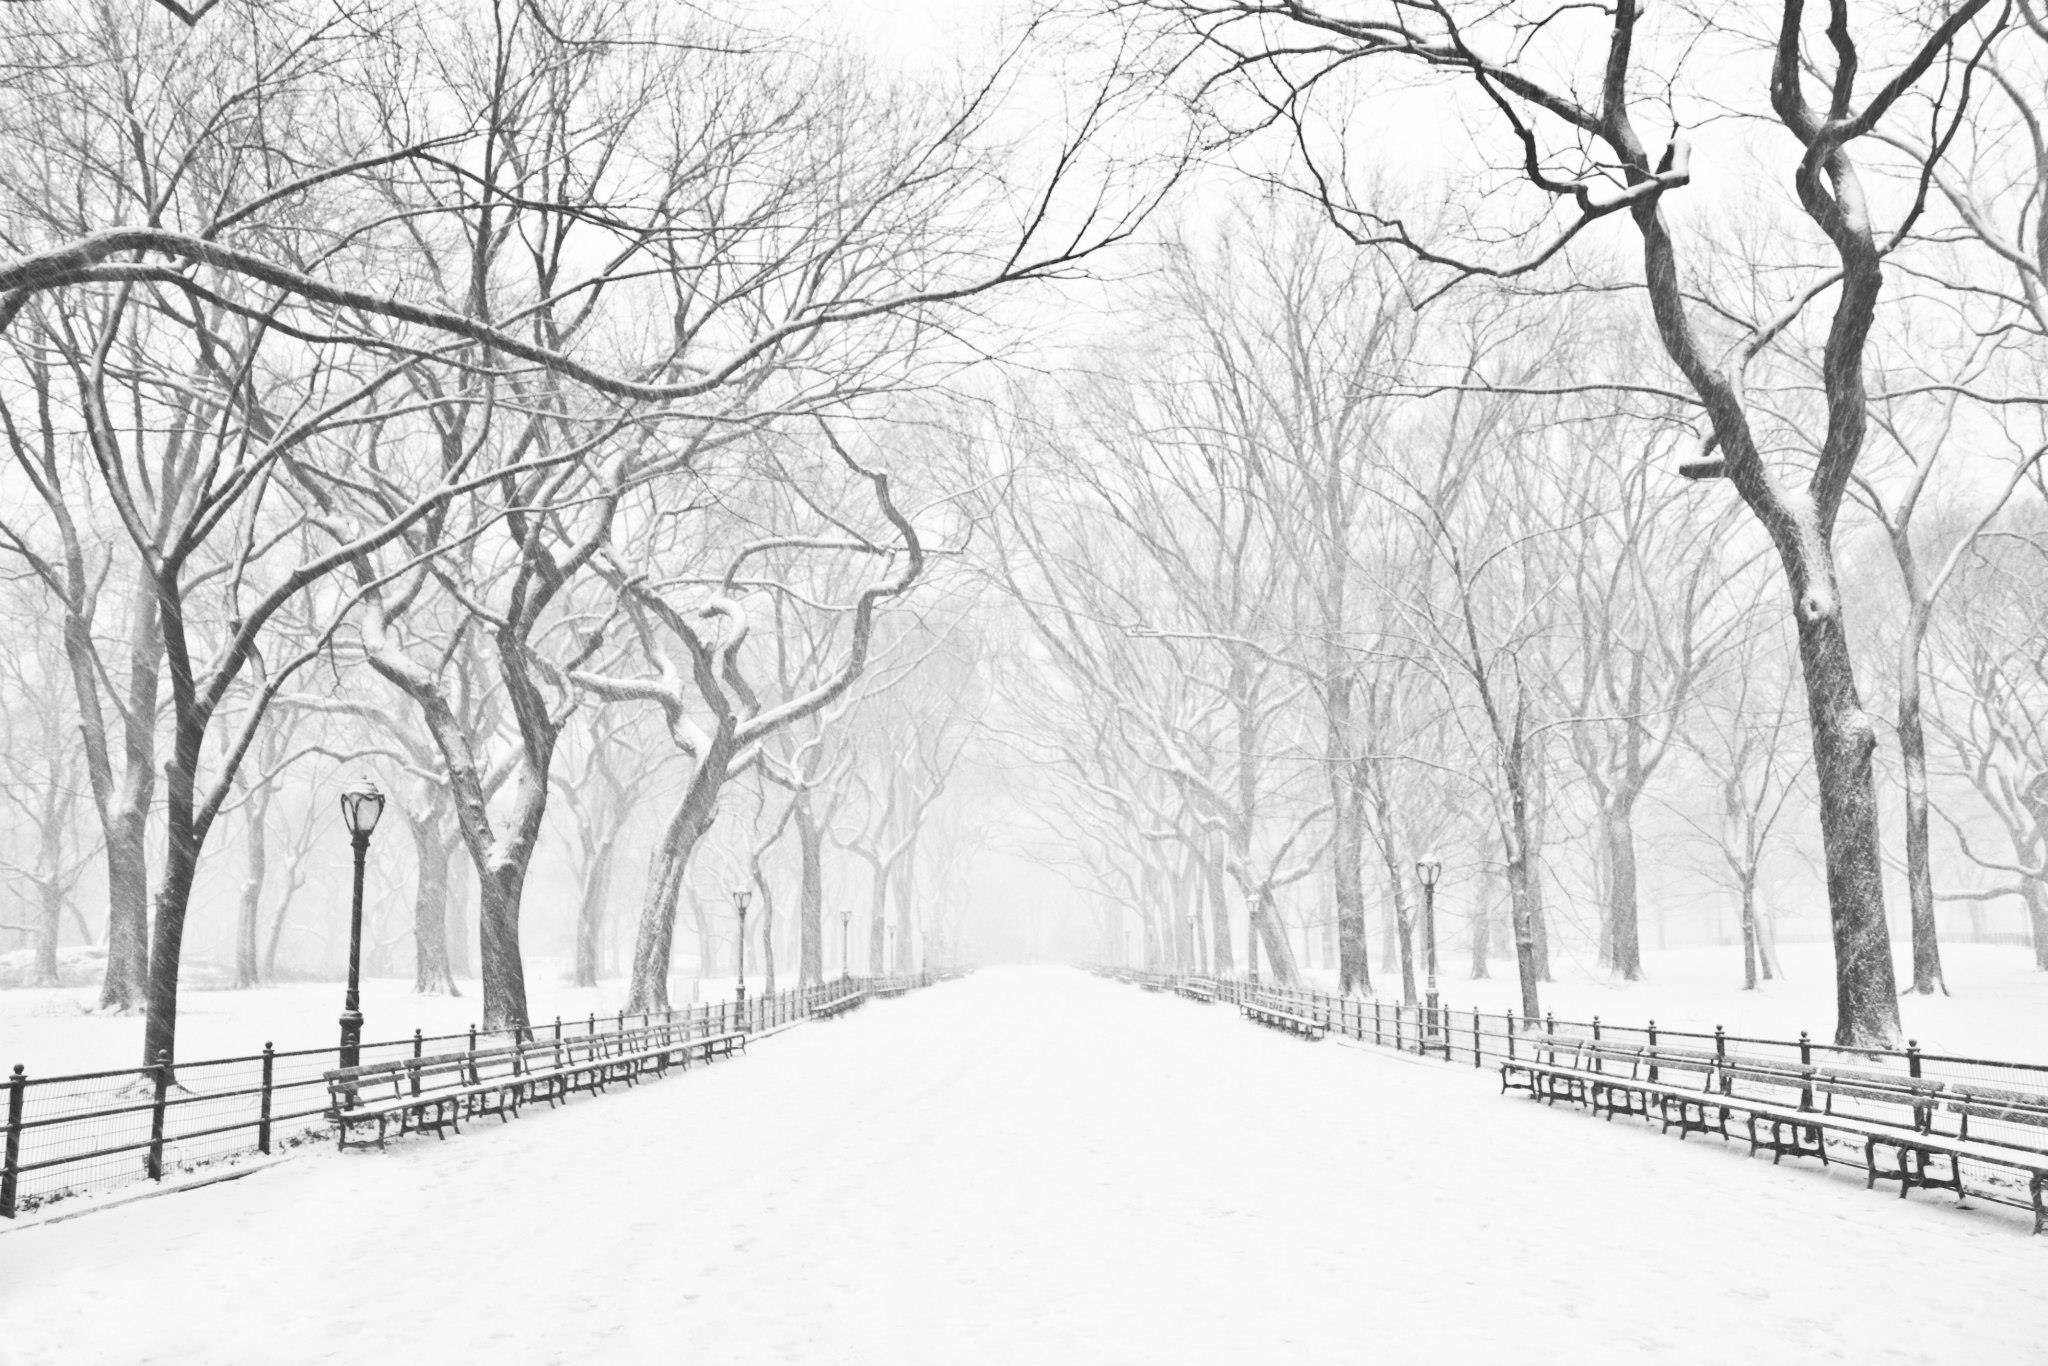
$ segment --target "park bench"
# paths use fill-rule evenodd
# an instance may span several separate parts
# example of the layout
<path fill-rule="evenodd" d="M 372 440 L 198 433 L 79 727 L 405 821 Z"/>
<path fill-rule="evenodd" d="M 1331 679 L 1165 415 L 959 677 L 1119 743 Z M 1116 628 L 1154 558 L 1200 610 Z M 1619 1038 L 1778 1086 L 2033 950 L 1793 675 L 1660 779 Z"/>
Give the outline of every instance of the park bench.
<path fill-rule="evenodd" d="M 374 1125 L 380 1149 L 389 1136 L 432 1131 L 440 1138 L 465 1119 L 495 1114 L 503 1121 L 515 1116 L 524 1102 L 545 1100 L 552 1106 L 578 1091 L 596 1094 L 615 1080 L 634 1085 L 641 1076 L 744 1050 L 747 1037 L 742 1031 L 690 1038 L 679 1024 L 663 1024 L 631 1030 L 554 1039 L 531 1039 L 502 1047 L 369 1064 L 324 1073 L 330 1099 L 327 1116 L 337 1124 L 338 1147 L 347 1148 L 353 1130 Z"/>
<path fill-rule="evenodd" d="M 377 1145 L 382 1148 L 394 1123 L 398 1134 L 431 1129 L 439 1136 L 469 1113 L 471 1104 L 505 1085 L 495 1078 L 479 1081 L 473 1054 L 455 1053 L 356 1066 L 328 1071 L 324 1075 L 331 1101 L 326 1115 L 336 1123 L 339 1148 L 347 1148 L 352 1130 L 375 1124 Z"/>
<path fill-rule="evenodd" d="M 1898 1181 L 1902 1199 L 1912 1188 L 1949 1189 L 1963 1199 L 1962 1162 L 1969 1161 L 2016 1174 L 2010 1201 L 2032 1212 L 2036 1234 L 2048 1230 L 2048 1095 L 1937 1081 L 1878 1070 L 1816 1066 L 1781 1060 L 1667 1047 L 1629 1046 L 1585 1038 L 1548 1036 L 1532 1042 L 1530 1055 L 1502 1063 L 1502 1089 L 1526 1090 L 1536 1099 L 1570 1099 L 1612 1119 L 1616 1113 L 1659 1119 L 1665 1131 L 1727 1133 L 1731 1117 L 1745 1121 L 1751 1154 L 1769 1149 L 1776 1164 L 1786 1155 L 1828 1158 L 1828 1136 L 1862 1147 L 1867 1189 L 1882 1181 Z M 1955 1115 L 1955 1132 L 1943 1132 L 1936 1121 L 1943 1114 Z"/>
<path fill-rule="evenodd" d="M 1176 993 L 1184 998 L 1206 1004 L 1213 1004 L 1217 998 L 1216 993 L 1212 985 L 1200 979 L 1187 979 L 1178 984 L 1175 989 Z"/>
<path fill-rule="evenodd" d="M 1247 1018 L 1270 1027 L 1284 1029 L 1308 1040 L 1320 1040 L 1328 1030 L 1324 1022 L 1292 1012 L 1276 1004 L 1255 1000 L 1249 1000 L 1241 1004 L 1241 1011 Z"/>
<path fill-rule="evenodd" d="M 834 1017 L 856 1008 L 866 1000 L 865 992 L 854 992 L 818 1006 L 812 1013 L 814 1019 L 825 1019 Z"/>

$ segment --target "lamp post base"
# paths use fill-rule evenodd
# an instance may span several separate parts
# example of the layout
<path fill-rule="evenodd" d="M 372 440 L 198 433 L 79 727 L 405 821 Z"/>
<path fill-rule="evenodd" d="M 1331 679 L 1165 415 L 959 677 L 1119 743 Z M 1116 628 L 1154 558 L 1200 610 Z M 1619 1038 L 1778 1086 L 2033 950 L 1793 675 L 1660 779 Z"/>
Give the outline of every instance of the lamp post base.
<path fill-rule="evenodd" d="M 360 1066 L 360 1047 L 364 1018 L 360 1010 L 347 1010 L 339 1017 L 340 1039 L 338 1054 L 338 1065 L 343 1068 Z"/>

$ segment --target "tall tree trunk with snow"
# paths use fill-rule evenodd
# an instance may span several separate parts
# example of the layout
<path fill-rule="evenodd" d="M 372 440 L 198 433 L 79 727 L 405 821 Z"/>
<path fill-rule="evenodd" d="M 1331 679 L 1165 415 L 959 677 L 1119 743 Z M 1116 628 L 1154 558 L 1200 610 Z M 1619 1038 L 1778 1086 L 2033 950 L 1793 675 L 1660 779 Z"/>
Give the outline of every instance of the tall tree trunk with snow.
<path fill-rule="evenodd" d="M 270 790 L 267 783 L 250 794 L 245 810 L 246 858 L 236 924 L 236 986 L 243 989 L 258 986 L 262 980 L 258 940 L 261 907 L 268 860 L 266 829 Z"/>
<path fill-rule="evenodd" d="M 825 831 L 816 814 L 810 790 L 805 788 L 796 794 L 796 821 L 800 855 L 799 944 L 799 986 L 822 982 L 824 967 L 823 932 L 823 850 Z"/>
<path fill-rule="evenodd" d="M 889 878 L 887 868 L 878 861 L 874 864 L 870 895 L 868 925 L 868 951 L 869 972 L 870 976 L 880 976 L 886 971 L 885 950 Z"/>
<path fill-rule="evenodd" d="M 1213 957 L 1212 969 L 1217 976 L 1226 977 L 1235 974 L 1234 951 L 1231 937 L 1229 907 L 1224 868 L 1220 854 L 1212 841 L 1202 855 L 1202 873 L 1204 893 L 1209 912 L 1210 928 L 1209 938 Z"/>
<path fill-rule="evenodd" d="M 120 710 L 118 748 L 101 699 L 100 657 L 94 644 L 89 600 L 66 598 L 63 630 L 66 661 L 76 702 L 90 785 L 101 827 L 108 902 L 106 965 L 98 1008 L 125 1013 L 143 1009 L 147 1000 L 149 939 L 148 831 L 157 778 L 155 753 L 162 664 L 162 643 L 153 598 L 139 584 L 127 624 L 128 664 Z M 85 582 L 85 561 L 74 542 L 67 560 L 74 585 Z"/>
<path fill-rule="evenodd" d="M 1356 779 L 1355 766 L 1340 749 L 1340 732 L 1349 732 L 1348 714 L 1341 724 L 1336 714 L 1340 705 L 1334 698 L 1325 701 L 1331 711 L 1328 762 L 1333 800 L 1331 858 L 1339 960 L 1339 992 L 1345 994 L 1371 994 L 1371 986 L 1363 879 L 1366 832 L 1365 794 Z M 1332 693 L 1340 689 L 1347 696 L 1341 707 L 1348 713 L 1349 677 L 1332 684 Z"/>
<path fill-rule="evenodd" d="M 1758 983 L 1761 949 L 1756 913 L 1755 877 L 1751 875 L 1740 879 L 1740 915 L 1744 968 L 1744 990 L 1756 990 Z"/>
<path fill-rule="evenodd" d="M 1392 857 L 1383 857 L 1386 875 L 1386 893 L 1396 931 L 1402 984 L 1402 996 L 1404 1004 L 1415 1005 L 1418 999 L 1415 965 L 1414 924 L 1411 901 L 1400 862 Z"/>
<path fill-rule="evenodd" d="M 1505 818 L 1502 822 L 1504 864 L 1518 972 L 1522 1018 L 1531 1023 L 1540 1017 L 1538 982 L 1543 979 L 1538 960 L 1537 926 L 1540 913 L 1535 872 L 1531 865 L 1529 803 L 1521 765 L 1518 760 L 1505 763 L 1502 770 L 1507 783 Z"/>
<path fill-rule="evenodd" d="M 1486 891 L 1483 887 L 1473 901 L 1468 924 L 1469 976 L 1472 981 L 1489 979 L 1488 951 L 1492 930 Z"/>
<path fill-rule="evenodd" d="M 2029 922 L 2035 969 L 2048 972 L 2048 877 L 2029 876 L 2022 879 L 2022 896 Z"/>
<path fill-rule="evenodd" d="M 573 981 L 578 987 L 593 987 L 597 985 L 601 969 L 601 946 L 612 879 L 616 833 L 608 833 L 599 839 L 586 864 L 579 894 L 576 924 Z"/>
<path fill-rule="evenodd" d="M 652 854 L 637 929 L 627 1009 L 631 1011 L 661 1011 L 669 1008 L 668 988 L 676 914 L 691 855 L 716 818 L 718 802 L 732 754 L 732 728 L 729 724 L 721 726 L 694 768 L 684 794 Z"/>
<path fill-rule="evenodd" d="M 1921 657 L 1928 621 L 1925 604 L 1915 604 L 1901 640 L 1898 673 L 1897 725 L 1904 792 L 1906 872 L 1909 898 L 1913 965 L 1912 993 L 1927 995 L 1946 993 L 1935 910 L 1936 906 L 1931 864 L 1930 814 L 1925 729 L 1922 716 Z"/>
<path fill-rule="evenodd" d="M 1637 791 L 1623 786 L 1612 791 L 1599 811 L 1599 828 L 1605 884 L 1605 900 L 1603 920 L 1604 956 L 1611 970 L 1627 982 L 1643 979 L 1639 922 L 1638 875 L 1633 814 Z"/>
<path fill-rule="evenodd" d="M 1260 886 L 1247 900 L 1250 921 L 1258 944 L 1264 948 L 1266 962 L 1270 968 L 1274 984 L 1285 987 L 1294 987 L 1300 984 L 1300 974 L 1296 958 L 1284 927 L 1275 910 L 1271 886 Z"/>
<path fill-rule="evenodd" d="M 29 985 L 57 986 L 60 980 L 58 952 L 63 912 L 66 904 L 63 886 L 57 878 L 46 876 L 35 880 L 38 908 L 35 953 Z"/>
<path fill-rule="evenodd" d="M 450 955 L 447 916 L 450 895 L 450 867 L 453 853 L 452 836 L 442 825 L 438 814 L 402 808 L 415 857 L 416 880 L 412 914 L 415 966 L 414 994 L 459 996 Z"/>

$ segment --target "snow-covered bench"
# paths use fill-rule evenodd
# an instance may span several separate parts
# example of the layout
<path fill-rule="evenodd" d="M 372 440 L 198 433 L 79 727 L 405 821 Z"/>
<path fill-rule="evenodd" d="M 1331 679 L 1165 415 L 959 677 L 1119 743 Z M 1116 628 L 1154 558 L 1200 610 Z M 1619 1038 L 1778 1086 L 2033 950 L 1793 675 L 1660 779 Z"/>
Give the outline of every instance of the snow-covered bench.
<path fill-rule="evenodd" d="M 823 1004 L 815 1008 L 812 1013 L 812 1018 L 817 1019 L 831 1018 L 856 1008 L 867 999 L 865 991 L 856 991 Z"/>
<path fill-rule="evenodd" d="M 1934 1080 L 1875 1070 L 1822 1066 L 1677 1048 L 1634 1047 L 1580 1037 L 1536 1040 L 1529 1056 L 1502 1063 L 1502 1089 L 1526 1089 L 1535 1099 L 1571 1099 L 1611 1118 L 1617 1113 L 1659 1118 L 1665 1131 L 1727 1133 L 1730 1118 L 1744 1120 L 1751 1153 L 1769 1149 L 1775 1164 L 1786 1155 L 1828 1158 L 1827 1136 L 1862 1145 L 1867 1189 L 1880 1181 L 1898 1181 L 1902 1198 L 1912 1187 L 1950 1189 L 1963 1198 L 1962 1161 L 2014 1171 L 2024 1184 L 2024 1198 L 2015 1190 L 2011 1202 L 2031 1209 L 2036 1234 L 2048 1230 L 2048 1095 Z M 1938 1116 L 1955 1115 L 1955 1131 L 1941 1131 Z"/>
<path fill-rule="evenodd" d="M 1275 1004 L 1254 999 L 1242 1002 L 1241 1011 L 1247 1018 L 1270 1027 L 1285 1029 L 1307 1040 L 1320 1040 L 1327 1031 L 1327 1024 L 1311 1017 L 1296 1014 Z"/>
<path fill-rule="evenodd" d="M 1176 994 L 1188 999 L 1206 1004 L 1214 1003 L 1217 997 L 1214 987 L 1206 979 L 1191 978 L 1183 981 L 1176 986 Z"/>
<path fill-rule="evenodd" d="M 643 1075 L 743 1051 L 748 1038 L 742 1031 L 691 1038 L 681 1025 L 670 1023 L 623 1031 L 552 1039 L 537 1038 L 497 1048 L 398 1060 L 329 1071 L 324 1076 L 331 1101 L 326 1115 L 336 1124 L 339 1147 L 347 1148 L 352 1131 L 374 1125 L 380 1149 L 391 1134 L 432 1131 L 440 1138 L 466 1118 L 495 1114 L 503 1121 L 516 1116 L 522 1103 L 544 1100 L 552 1105 L 578 1091 L 598 1093 L 614 1080 L 633 1084 Z"/>

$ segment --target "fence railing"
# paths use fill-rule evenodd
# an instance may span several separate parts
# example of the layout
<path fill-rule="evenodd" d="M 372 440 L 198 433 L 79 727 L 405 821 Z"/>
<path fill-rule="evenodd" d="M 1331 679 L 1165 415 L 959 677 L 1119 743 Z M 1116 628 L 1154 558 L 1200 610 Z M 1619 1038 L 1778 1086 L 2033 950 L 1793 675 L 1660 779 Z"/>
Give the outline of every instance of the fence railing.
<path fill-rule="evenodd" d="M 1251 998 L 1321 1022 L 1329 1031 L 1367 1042 L 1476 1068 L 1528 1056 L 1539 1043 L 1588 1038 L 1626 1047 L 1683 1048 L 1712 1053 L 1718 1057 L 1795 1063 L 1825 1072 L 1831 1068 L 1883 1070 L 1911 1077 L 2048 1097 L 2048 1064 L 1924 1052 L 1912 1041 L 1903 1050 L 1842 1047 L 1813 1040 L 1804 1030 L 1795 1040 L 1728 1033 L 1717 1025 L 1711 1032 L 1664 1028 L 1651 1021 L 1641 1025 L 1620 1025 L 1594 1017 L 1586 1021 L 1563 1020 L 1547 1014 L 1540 1020 L 1523 1020 L 1517 1012 L 1438 1006 L 1433 1014 L 1427 1006 L 1226 978 L 1193 977 L 1123 968 L 1103 968 L 1096 971 L 1127 982 L 1170 989 L 1187 980 L 1205 985 L 1218 999 L 1240 1005 Z M 2023 1191 L 2017 1199 L 2009 1172 L 1965 1162 L 1962 1176 L 1971 1193 L 2010 1203 L 2027 1204 Z M 1991 1138 L 2009 1136 L 2030 1147 L 2040 1143 L 2039 1131 L 1993 1121 L 1972 1121 L 1971 1132 Z M 1857 1114 L 1857 1102 L 1836 1103 L 1837 1113 Z"/>
<path fill-rule="evenodd" d="M 0 1217 L 10 1218 L 56 1200 L 143 1179 L 157 1181 L 243 1153 L 265 1154 L 330 1133 L 325 1073 L 339 1067 L 338 1047 L 280 1051 L 266 1043 L 261 1053 L 47 1077 L 33 1076 L 18 1062 L 0 1083 Z M 673 1024 L 691 1038 L 740 1030 L 756 1033 L 800 1020 L 854 996 L 889 996 L 932 983 L 933 973 L 870 978 L 844 978 L 737 1002 L 729 1000 L 653 1012 L 629 1012 L 532 1023 L 526 1036 L 564 1040 Z M 443 1053 L 486 1051 L 513 1041 L 513 1031 L 472 1028 L 456 1034 L 412 1036 L 360 1044 L 359 1062 L 365 1065 Z"/>

